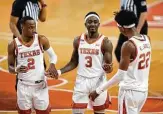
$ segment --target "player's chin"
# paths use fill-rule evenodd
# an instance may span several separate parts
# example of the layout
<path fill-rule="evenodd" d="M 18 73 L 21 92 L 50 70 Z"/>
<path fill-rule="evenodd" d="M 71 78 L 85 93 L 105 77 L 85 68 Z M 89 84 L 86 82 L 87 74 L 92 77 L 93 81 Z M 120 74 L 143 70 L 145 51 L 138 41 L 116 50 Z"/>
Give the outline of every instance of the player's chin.
<path fill-rule="evenodd" d="M 105 73 L 111 73 L 113 71 L 111 70 L 105 70 Z"/>

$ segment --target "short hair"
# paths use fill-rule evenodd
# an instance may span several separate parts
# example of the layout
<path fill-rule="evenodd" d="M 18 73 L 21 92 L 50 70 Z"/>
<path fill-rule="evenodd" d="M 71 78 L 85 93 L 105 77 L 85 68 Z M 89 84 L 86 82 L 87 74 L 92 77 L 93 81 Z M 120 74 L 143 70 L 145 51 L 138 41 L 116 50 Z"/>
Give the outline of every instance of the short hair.
<path fill-rule="evenodd" d="M 92 14 L 94 14 L 97 15 L 100 19 L 100 17 L 96 12 L 92 11 L 90 12 L 89 12 L 85 15 L 85 19 L 88 15 Z"/>
<path fill-rule="evenodd" d="M 27 22 L 25 21 L 31 20 L 35 20 L 33 18 L 29 16 L 26 16 L 22 18 L 20 22 L 21 24 L 25 24 Z"/>
<path fill-rule="evenodd" d="M 114 18 L 117 23 L 122 26 L 127 26 L 133 24 L 137 24 L 137 18 L 135 14 L 134 13 L 134 12 L 126 10 L 121 10 L 115 14 L 115 18 Z"/>

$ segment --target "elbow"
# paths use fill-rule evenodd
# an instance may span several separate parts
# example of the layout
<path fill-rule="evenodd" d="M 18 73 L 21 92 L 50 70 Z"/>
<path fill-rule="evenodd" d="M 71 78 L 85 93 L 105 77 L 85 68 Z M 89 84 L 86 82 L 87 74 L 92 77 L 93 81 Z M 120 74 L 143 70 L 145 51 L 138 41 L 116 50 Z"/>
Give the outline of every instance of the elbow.
<path fill-rule="evenodd" d="M 78 62 L 71 62 L 73 69 L 74 69 L 78 66 Z"/>
<path fill-rule="evenodd" d="M 45 22 L 46 20 L 46 18 L 41 18 L 39 19 L 41 22 Z"/>
<path fill-rule="evenodd" d="M 9 73 L 14 74 L 12 71 L 13 70 L 8 69 Z"/>
<path fill-rule="evenodd" d="M 12 30 L 13 28 L 13 23 L 11 21 L 9 24 L 10 29 Z"/>

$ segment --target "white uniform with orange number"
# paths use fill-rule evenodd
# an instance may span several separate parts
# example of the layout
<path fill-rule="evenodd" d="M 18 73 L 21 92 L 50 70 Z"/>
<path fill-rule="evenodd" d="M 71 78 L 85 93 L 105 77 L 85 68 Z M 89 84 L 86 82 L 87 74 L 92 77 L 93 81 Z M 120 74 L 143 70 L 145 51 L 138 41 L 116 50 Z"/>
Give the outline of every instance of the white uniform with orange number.
<path fill-rule="evenodd" d="M 106 76 L 105 72 L 102 67 L 103 63 L 103 55 L 101 47 L 105 36 L 104 35 L 100 35 L 98 39 L 95 42 L 91 43 L 88 42 L 85 37 L 85 34 L 82 34 L 80 38 L 78 50 L 79 60 L 77 75 L 76 81 L 74 89 L 73 98 L 72 98 L 74 103 L 73 106 L 74 109 L 81 108 L 87 108 L 87 104 L 90 103 L 91 103 L 91 106 L 93 106 L 94 110 L 102 110 L 109 106 L 109 101 L 107 98 L 107 91 L 103 92 L 95 101 L 96 102 L 91 102 L 89 98 L 89 94 L 99 86 L 105 82 L 106 82 Z"/>
<path fill-rule="evenodd" d="M 135 36 L 134 36 L 128 40 L 130 41 L 135 45 L 136 49 L 136 54 L 137 52 L 135 59 L 130 63 L 127 71 L 127 75 L 125 76 L 123 81 L 118 85 L 120 86 L 119 93 L 119 110 L 120 114 L 123 114 L 124 108 L 125 105 L 127 114 L 139 114 L 147 98 L 148 90 L 148 83 L 150 67 L 151 57 L 151 47 L 149 39 L 146 35 L 141 35 L 141 37 Z"/>
<path fill-rule="evenodd" d="M 37 109 L 38 110 L 45 110 L 48 108 L 49 104 L 49 96 L 48 92 L 47 83 L 44 73 L 43 53 L 43 52 L 42 48 L 39 43 L 39 39 L 37 34 L 35 34 L 34 37 L 33 43 L 29 46 L 24 46 L 20 38 L 15 38 L 16 50 L 16 58 L 17 66 L 23 65 L 28 67 L 28 71 L 25 73 L 18 73 L 18 77 L 17 94 L 17 101 L 19 109 L 23 110 L 27 110 L 33 108 Z"/>

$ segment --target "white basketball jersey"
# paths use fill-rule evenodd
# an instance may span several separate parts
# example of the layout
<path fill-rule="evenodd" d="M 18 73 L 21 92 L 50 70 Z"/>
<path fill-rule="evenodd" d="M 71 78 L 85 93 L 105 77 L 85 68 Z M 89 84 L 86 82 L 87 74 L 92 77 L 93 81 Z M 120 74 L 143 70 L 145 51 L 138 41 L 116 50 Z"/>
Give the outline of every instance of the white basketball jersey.
<path fill-rule="evenodd" d="M 31 46 L 30 47 L 26 46 L 21 43 L 21 39 L 17 38 L 15 38 L 15 40 L 17 47 L 16 52 L 17 58 L 16 63 L 17 61 L 17 66 L 21 65 L 26 66 L 28 67 L 28 71 L 25 73 L 18 73 L 18 77 L 19 79 L 28 80 L 36 81 L 39 80 L 44 80 L 44 71 L 43 54 L 42 47 L 40 47 L 38 36 L 38 34 L 35 34 L 34 40 Z"/>
<path fill-rule="evenodd" d="M 148 89 L 148 84 L 149 74 L 151 58 L 151 45 L 149 39 L 146 35 L 141 35 L 141 37 L 134 36 L 128 40 L 132 42 L 133 42 L 136 48 L 136 57 L 129 65 L 127 72 L 127 74 L 122 82 L 120 82 L 119 86 L 123 89 L 128 89 L 140 91 L 147 91 Z"/>
<path fill-rule="evenodd" d="M 104 76 L 105 74 L 105 73 L 102 67 L 103 61 L 103 54 L 101 48 L 103 40 L 105 36 L 104 35 L 100 35 L 100 36 L 95 42 L 90 44 L 85 38 L 85 34 L 82 34 L 80 38 L 79 47 L 78 49 L 79 61 L 77 74 L 82 76 L 91 78 L 92 77 Z"/>

